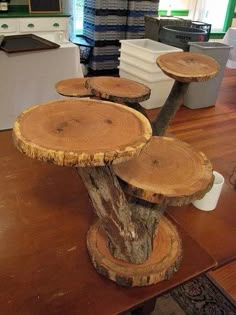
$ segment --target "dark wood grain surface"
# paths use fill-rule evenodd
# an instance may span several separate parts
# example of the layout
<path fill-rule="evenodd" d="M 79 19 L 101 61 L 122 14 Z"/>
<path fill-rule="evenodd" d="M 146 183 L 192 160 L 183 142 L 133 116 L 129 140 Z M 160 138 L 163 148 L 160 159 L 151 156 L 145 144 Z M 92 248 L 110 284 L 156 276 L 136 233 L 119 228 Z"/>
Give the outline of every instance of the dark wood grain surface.
<path fill-rule="evenodd" d="M 12 142 L 11 131 L 2 131 L 0 135 L 1 150 L 0 157 L 0 295 L 1 314 L 25 314 L 93 314 L 104 315 L 120 313 L 135 307 L 175 286 L 212 268 L 215 264 L 214 260 L 194 241 L 181 229 L 177 226 L 182 239 L 184 256 L 180 269 L 171 280 L 148 287 L 130 289 L 121 287 L 96 273 L 90 261 L 86 246 L 86 234 L 89 227 L 95 218 L 85 189 L 80 179 L 74 169 L 47 164 L 28 158 L 17 151 Z"/>

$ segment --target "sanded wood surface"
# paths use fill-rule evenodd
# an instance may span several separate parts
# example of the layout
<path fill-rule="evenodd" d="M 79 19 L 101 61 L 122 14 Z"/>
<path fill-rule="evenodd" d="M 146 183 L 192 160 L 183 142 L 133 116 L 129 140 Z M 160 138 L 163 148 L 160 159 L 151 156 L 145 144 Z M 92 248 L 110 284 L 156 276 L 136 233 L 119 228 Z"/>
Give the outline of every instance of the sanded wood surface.
<path fill-rule="evenodd" d="M 100 77 L 95 77 L 89 78 L 86 82 L 86 86 L 91 92 L 91 93 L 97 97 L 120 103 L 138 103 L 147 100 L 150 96 L 151 91 L 150 88 L 141 83 L 136 82 L 128 79 L 116 77 L 110 77 L 102 76 Z"/>
<path fill-rule="evenodd" d="M 67 79 L 57 82 L 55 86 L 56 91 L 60 94 L 64 96 L 79 97 L 88 97 L 92 95 L 90 91 L 85 87 L 86 78 L 69 78 L 71 79 Z"/>
<path fill-rule="evenodd" d="M 201 152 L 195 151 L 191 146 L 186 143 L 173 138 L 163 137 L 152 137 L 139 156 L 132 159 L 132 162 L 127 162 L 114 166 L 115 173 L 122 181 L 122 186 L 126 192 L 137 197 L 151 202 L 162 203 L 168 205 L 182 205 L 187 204 L 196 199 L 200 199 L 210 188 L 213 182 L 212 165 L 205 155 Z"/>
<path fill-rule="evenodd" d="M 181 241 L 175 227 L 167 218 L 163 217 L 159 225 L 159 229 L 154 241 L 154 248 L 151 257 L 144 263 L 140 265 L 133 265 L 114 258 L 110 253 L 107 247 L 107 242 L 106 237 L 102 230 L 100 221 L 91 227 L 87 235 L 87 246 L 94 266 L 98 272 L 119 284 L 120 285 L 131 287 L 136 286 L 144 286 L 157 283 L 163 280 L 168 279 L 178 270 L 182 254 L 182 250 Z"/>
<path fill-rule="evenodd" d="M 30 157 L 64 166 L 95 166 L 121 162 L 129 159 L 138 154 L 142 148 L 149 139 L 151 135 L 151 128 L 147 119 L 141 114 L 136 111 L 124 106 L 114 103 L 87 99 L 82 100 L 66 99 L 53 101 L 32 107 L 22 113 L 18 118 L 14 125 L 13 135 L 15 143 L 18 149 Z"/>
<path fill-rule="evenodd" d="M 235 302 L 236 300 L 236 260 L 224 266 L 213 271 L 208 272 L 208 275 L 212 281 L 214 281 L 217 285 L 219 287 L 225 291 Z"/>
<path fill-rule="evenodd" d="M 181 82 L 196 82 L 205 81 L 211 78 L 215 77 L 219 70 L 219 64 L 212 58 L 206 55 L 188 52 L 173 52 L 165 54 L 159 56 L 156 61 L 158 66 L 160 67 L 165 74 L 174 79 Z"/>

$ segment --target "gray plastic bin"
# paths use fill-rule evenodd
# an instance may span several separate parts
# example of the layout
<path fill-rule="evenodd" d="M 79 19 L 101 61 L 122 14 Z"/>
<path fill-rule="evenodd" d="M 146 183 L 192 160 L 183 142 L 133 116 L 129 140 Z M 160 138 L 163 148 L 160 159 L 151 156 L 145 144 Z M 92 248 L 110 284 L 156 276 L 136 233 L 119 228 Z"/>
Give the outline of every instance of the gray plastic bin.
<path fill-rule="evenodd" d="M 231 47 L 222 43 L 214 42 L 190 42 L 190 52 L 201 53 L 209 56 L 215 59 L 219 63 L 220 67 L 219 73 L 216 77 L 205 82 L 195 83 L 190 83 L 189 87 L 185 95 L 184 100 L 184 105 L 189 108 L 194 109 L 208 107 L 215 105 L 218 94 L 219 89 L 221 84 L 224 73 L 224 69 L 226 65 Z"/>

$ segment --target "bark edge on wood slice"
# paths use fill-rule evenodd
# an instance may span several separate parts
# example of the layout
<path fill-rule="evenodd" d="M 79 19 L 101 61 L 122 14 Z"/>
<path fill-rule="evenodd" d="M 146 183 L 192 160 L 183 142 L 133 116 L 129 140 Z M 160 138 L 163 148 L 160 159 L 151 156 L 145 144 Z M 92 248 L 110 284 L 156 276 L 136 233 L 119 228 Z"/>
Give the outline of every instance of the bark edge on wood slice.
<path fill-rule="evenodd" d="M 92 96 L 91 92 L 86 88 L 85 84 L 87 79 L 85 78 L 72 78 L 68 79 L 62 80 L 56 83 L 55 88 L 57 92 L 58 93 L 64 96 L 75 97 L 88 97 Z"/>
<path fill-rule="evenodd" d="M 103 76 L 105 77 L 95 77 L 89 78 L 86 82 L 86 87 L 92 92 L 90 93 L 97 97 L 124 104 L 128 104 L 137 103 L 144 101 L 150 98 L 151 91 L 150 88 L 141 83 L 131 80 L 123 78 L 115 77 L 109 77 Z"/>
<path fill-rule="evenodd" d="M 158 232 L 155 237 L 154 244 L 154 249 L 149 259 L 145 263 L 138 265 L 131 264 L 114 258 L 110 253 L 107 247 L 107 240 L 105 235 L 101 226 L 101 223 L 98 219 L 97 223 L 90 227 L 87 236 L 87 246 L 91 260 L 97 272 L 120 285 L 128 287 L 142 286 L 146 286 L 157 283 L 164 280 L 170 279 L 175 272 L 179 269 L 182 257 L 182 247 L 181 240 L 175 226 L 165 217 L 162 217 L 159 227 Z"/>
<path fill-rule="evenodd" d="M 178 81 L 183 82 L 200 82 L 205 81 L 216 76 L 219 70 L 219 65 L 216 60 L 209 56 L 197 53 L 185 52 L 172 52 L 170 53 L 164 54 L 160 56 L 156 59 L 157 64 L 166 75 Z"/>
<path fill-rule="evenodd" d="M 23 153 L 30 157 L 63 166 L 80 166 L 84 167 L 89 166 L 99 166 L 122 162 L 132 158 L 138 154 L 150 138 L 152 133 L 151 127 L 149 121 L 141 114 L 134 110 L 116 103 L 86 99 L 63 99 L 37 105 L 26 110 L 19 116 L 14 124 L 13 131 L 13 137 L 16 147 Z"/>
<path fill-rule="evenodd" d="M 127 162 L 114 166 L 114 170 L 120 181 L 122 187 L 126 193 L 136 197 L 153 203 L 157 203 L 174 206 L 180 206 L 191 203 L 194 200 L 202 198 L 205 194 L 212 187 L 214 178 L 212 164 L 203 153 L 196 150 L 188 144 L 177 139 L 165 137 L 152 137 L 139 156 L 134 158 L 131 163 Z"/>

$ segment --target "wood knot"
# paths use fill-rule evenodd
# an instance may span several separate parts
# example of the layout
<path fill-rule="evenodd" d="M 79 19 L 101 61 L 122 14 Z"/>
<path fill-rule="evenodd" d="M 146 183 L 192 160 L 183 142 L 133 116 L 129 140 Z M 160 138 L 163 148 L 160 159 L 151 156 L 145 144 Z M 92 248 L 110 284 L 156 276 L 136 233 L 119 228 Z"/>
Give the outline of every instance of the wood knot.
<path fill-rule="evenodd" d="M 107 119 L 103 121 L 108 124 L 112 124 L 112 121 L 110 119 Z"/>
<path fill-rule="evenodd" d="M 152 162 L 153 166 L 159 166 L 160 162 L 157 160 L 153 160 Z"/>
<path fill-rule="evenodd" d="M 58 125 L 57 129 L 56 127 L 56 132 L 59 133 L 63 132 L 66 127 L 67 127 L 71 124 L 76 123 L 80 123 L 80 121 L 76 119 L 70 119 L 72 120 L 62 122 L 59 124 Z"/>

